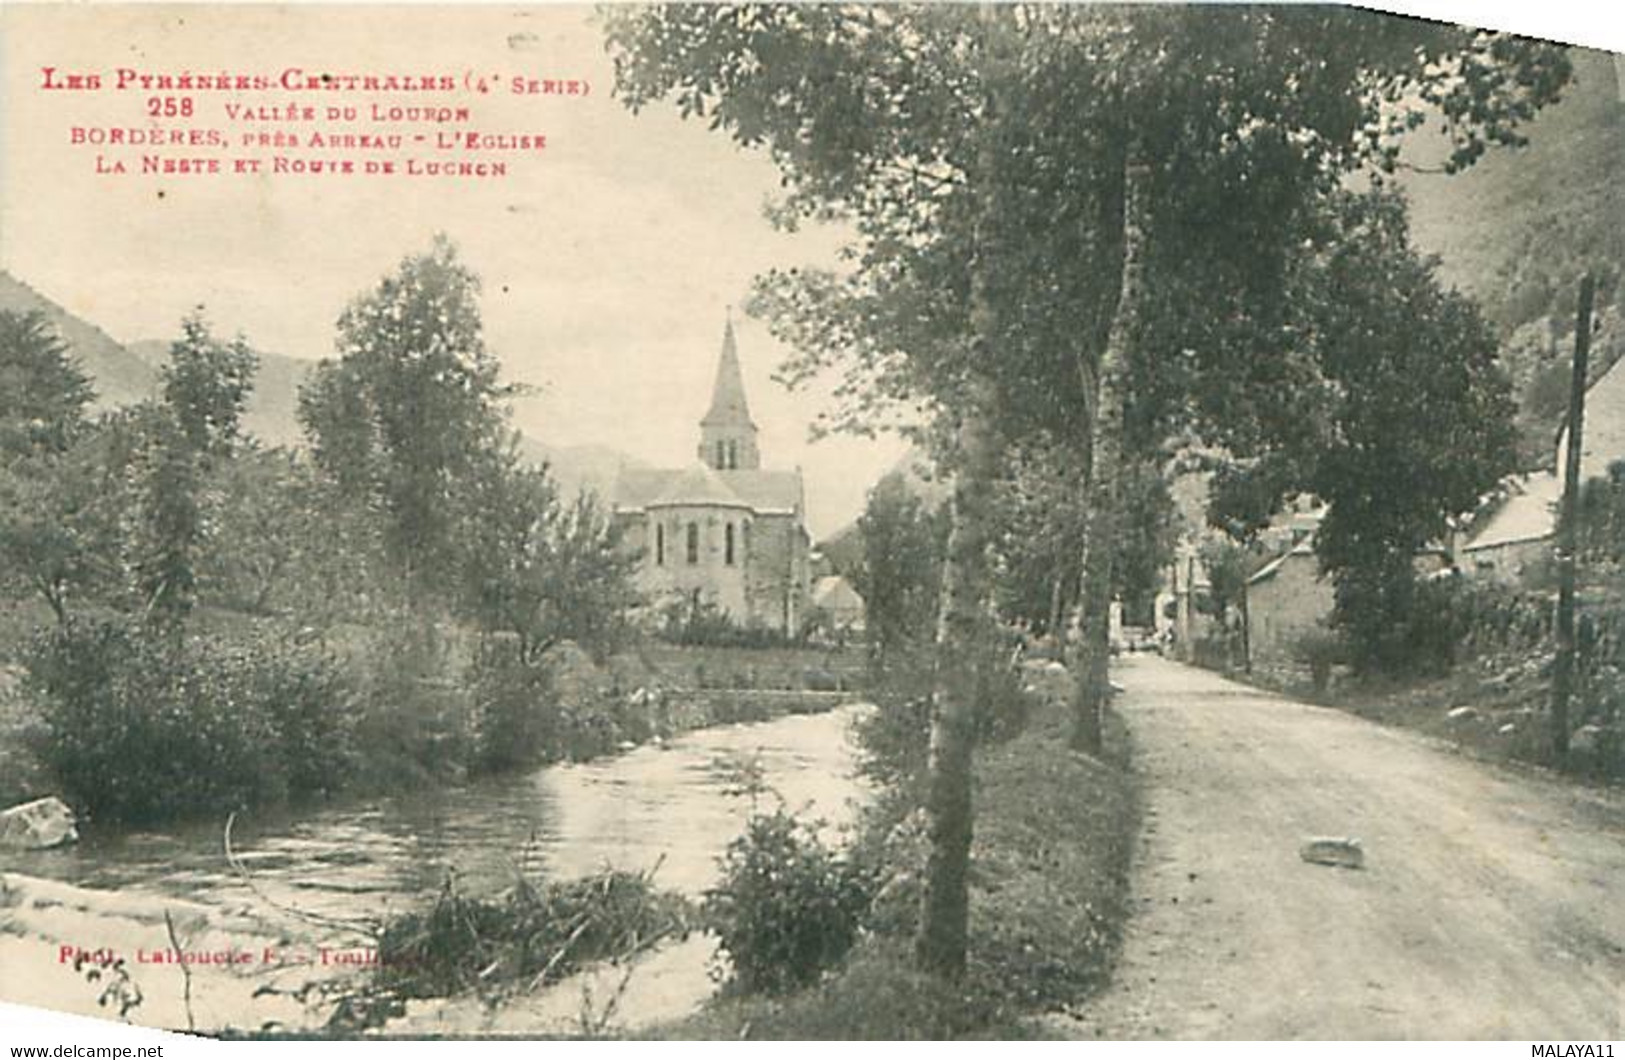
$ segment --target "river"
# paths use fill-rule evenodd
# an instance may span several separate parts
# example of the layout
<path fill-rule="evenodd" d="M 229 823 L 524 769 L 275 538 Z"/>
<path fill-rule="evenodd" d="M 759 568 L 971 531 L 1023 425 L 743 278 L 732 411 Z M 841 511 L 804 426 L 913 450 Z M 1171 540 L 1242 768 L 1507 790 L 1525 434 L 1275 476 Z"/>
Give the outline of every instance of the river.
<path fill-rule="evenodd" d="M 655 883 L 697 897 L 717 879 L 717 859 L 751 813 L 752 799 L 737 793 L 741 767 L 754 763 L 764 784 L 794 810 L 825 820 L 832 835 L 851 821 L 864 792 L 848 730 L 861 706 L 849 706 L 831 712 L 694 731 L 658 745 L 645 745 L 615 757 L 484 779 L 471 784 L 318 808 L 299 814 L 240 816 L 232 828 L 233 849 L 262 895 L 304 912 L 343 918 L 374 917 L 415 907 L 454 876 L 459 887 L 474 895 L 496 893 L 519 878 L 554 879 L 583 875 L 606 866 L 638 871 L 659 866 Z M 214 819 L 156 832 L 87 831 L 79 844 L 48 851 L 3 854 L 4 868 L 91 888 L 174 897 L 229 908 L 251 907 L 259 898 L 223 856 L 224 811 Z M 774 795 L 756 796 L 763 809 L 776 804 Z"/>

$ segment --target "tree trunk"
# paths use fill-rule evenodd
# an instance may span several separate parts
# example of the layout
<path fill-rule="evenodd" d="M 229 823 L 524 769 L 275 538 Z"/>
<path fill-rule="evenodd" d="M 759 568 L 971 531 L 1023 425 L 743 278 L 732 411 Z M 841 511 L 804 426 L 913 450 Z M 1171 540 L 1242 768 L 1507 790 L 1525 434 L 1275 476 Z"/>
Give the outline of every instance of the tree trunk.
<path fill-rule="evenodd" d="M 992 135 L 999 117 L 995 86 L 1005 56 L 999 17 L 990 6 L 980 12 L 988 46 L 988 85 L 974 177 L 979 200 L 970 271 L 969 324 L 972 362 L 959 422 L 958 466 L 950 499 L 950 524 L 940 590 L 925 812 L 929 844 L 915 960 L 924 971 L 957 979 L 965 969 L 968 932 L 968 869 L 973 827 L 972 766 L 978 698 L 986 686 L 979 673 L 988 654 L 989 545 L 994 486 L 1000 454 L 994 418 L 994 387 L 983 368 L 993 355 L 995 317 L 987 290 L 992 254 L 993 176 L 998 160 Z"/>
<path fill-rule="evenodd" d="M 923 970 L 954 978 L 964 970 L 968 927 L 967 879 L 973 817 L 971 769 L 981 665 L 987 654 L 988 543 L 993 481 L 997 469 L 998 448 L 989 414 L 989 384 L 981 380 L 972 384 L 972 405 L 961 421 L 959 444 L 961 460 L 950 501 L 950 527 L 943 573 L 937 635 L 926 811 L 929 846 L 916 955 Z"/>
<path fill-rule="evenodd" d="M 1142 280 L 1147 168 L 1130 149 L 1124 165 L 1122 267 L 1118 299 L 1100 364 L 1092 373 L 1096 389 L 1091 435 L 1088 507 L 1083 549 L 1082 630 L 1077 656 L 1072 746 L 1095 755 L 1102 749 L 1102 711 L 1108 695 L 1109 622 L 1124 440 L 1123 436 L 1131 349 L 1138 327 Z"/>

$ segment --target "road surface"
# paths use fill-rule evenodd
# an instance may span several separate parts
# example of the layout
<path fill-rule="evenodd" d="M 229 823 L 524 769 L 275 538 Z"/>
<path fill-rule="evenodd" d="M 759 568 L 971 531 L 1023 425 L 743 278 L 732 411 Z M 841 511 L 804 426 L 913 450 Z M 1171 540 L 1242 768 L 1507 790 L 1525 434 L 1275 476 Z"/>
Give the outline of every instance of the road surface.
<path fill-rule="evenodd" d="M 1117 700 L 1131 733 L 1144 783 L 1144 828 L 1134 873 L 1134 909 L 1114 984 L 1066 1022 L 1072 1035 L 1117 1039 L 1361 1039 L 1376 1038 L 1617 1039 L 1625 1034 L 1625 798 L 1466 759 L 1422 737 L 1266 693 L 1158 658 L 1136 655 L 1113 669 L 1127 692 Z M 1318 866 L 1299 860 L 1301 841 L 1319 835 L 1359 837 L 1367 859 L 1364 871 Z"/>

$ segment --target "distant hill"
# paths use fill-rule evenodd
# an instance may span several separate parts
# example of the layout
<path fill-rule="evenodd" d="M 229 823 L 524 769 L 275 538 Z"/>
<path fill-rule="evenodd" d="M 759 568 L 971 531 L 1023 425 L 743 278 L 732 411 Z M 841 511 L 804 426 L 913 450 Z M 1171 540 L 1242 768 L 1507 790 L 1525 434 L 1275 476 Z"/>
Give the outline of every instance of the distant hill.
<path fill-rule="evenodd" d="M 74 315 L 7 272 L 0 271 L 0 310 L 21 313 L 39 310 L 61 338 L 82 369 L 95 383 L 97 409 L 107 409 L 141 400 L 152 393 L 157 379 L 155 370 L 96 326 Z"/>
<path fill-rule="evenodd" d="M 268 446 L 294 446 L 302 443 L 302 432 L 297 418 L 298 390 L 316 362 L 258 350 L 259 363 L 244 417 L 245 429 Z M 148 339 L 128 344 L 127 349 L 149 367 L 155 375 L 168 360 L 171 341 Z"/>
<path fill-rule="evenodd" d="M 76 316 L 5 271 L 0 271 L 0 311 L 41 311 L 93 383 L 97 396 L 95 408 L 108 409 L 144 400 L 157 394 L 161 368 L 169 358 L 170 340 L 152 338 L 121 345 L 95 325 Z M 244 419 L 246 430 L 267 445 L 298 446 L 304 442 L 297 414 L 299 388 L 317 361 L 257 350 L 260 362 Z M 604 446 L 556 446 L 523 436 L 520 455 L 530 462 L 547 464 L 568 496 L 585 487 L 606 497 L 621 466 L 646 466 L 621 452 Z"/>
<path fill-rule="evenodd" d="M 1573 324 L 1579 276 L 1589 269 L 1598 274 L 1599 332 L 1593 344 L 1594 379 L 1625 352 L 1625 329 L 1618 322 L 1625 303 L 1620 277 L 1625 273 L 1625 104 L 1621 98 L 1620 64 L 1611 53 L 1571 48 L 1576 77 L 1562 101 L 1539 114 L 1524 130 L 1530 145 L 1519 150 L 1492 150 L 1465 173 L 1448 176 L 1413 171 L 1401 174 L 1400 183 L 1411 203 L 1413 240 L 1420 250 L 1440 256 L 1442 279 L 1474 297 L 1501 333 L 1503 357 L 1520 398 L 1524 459 L 1530 465 L 1551 459 L 1551 441 L 1566 406 L 1566 366 L 1573 347 Z M 1436 164 L 1442 156 L 1442 141 L 1424 139 L 1405 157 L 1420 169 Z"/>
<path fill-rule="evenodd" d="M 937 475 L 931 460 L 925 451 L 914 445 L 893 466 L 876 480 L 876 484 L 889 479 L 901 480 L 909 492 L 921 498 L 934 508 L 946 503 L 949 495 L 949 485 Z M 862 562 L 862 541 L 857 521 L 853 520 L 819 540 L 816 546 L 833 573 L 849 576 Z"/>
<path fill-rule="evenodd" d="M 522 458 L 536 465 L 546 464 L 565 496 L 573 496 L 582 488 L 596 493 L 602 498 L 607 498 L 622 467 L 635 469 L 648 468 L 648 464 L 610 447 L 594 445 L 568 446 L 553 446 L 522 434 L 519 449 Z"/>

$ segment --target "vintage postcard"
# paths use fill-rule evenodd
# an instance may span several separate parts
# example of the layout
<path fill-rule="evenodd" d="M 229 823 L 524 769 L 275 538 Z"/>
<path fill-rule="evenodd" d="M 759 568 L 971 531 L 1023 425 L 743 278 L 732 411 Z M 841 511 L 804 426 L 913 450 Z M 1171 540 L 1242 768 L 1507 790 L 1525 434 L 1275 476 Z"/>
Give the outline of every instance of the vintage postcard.
<path fill-rule="evenodd" d="M 0 1002 L 223 1038 L 1520 1039 L 1553 1056 L 1611 1056 L 1625 1009 L 1625 60 L 1599 50 L 1332 5 L 289 5 L 13 4 L 0 11 Z"/>

